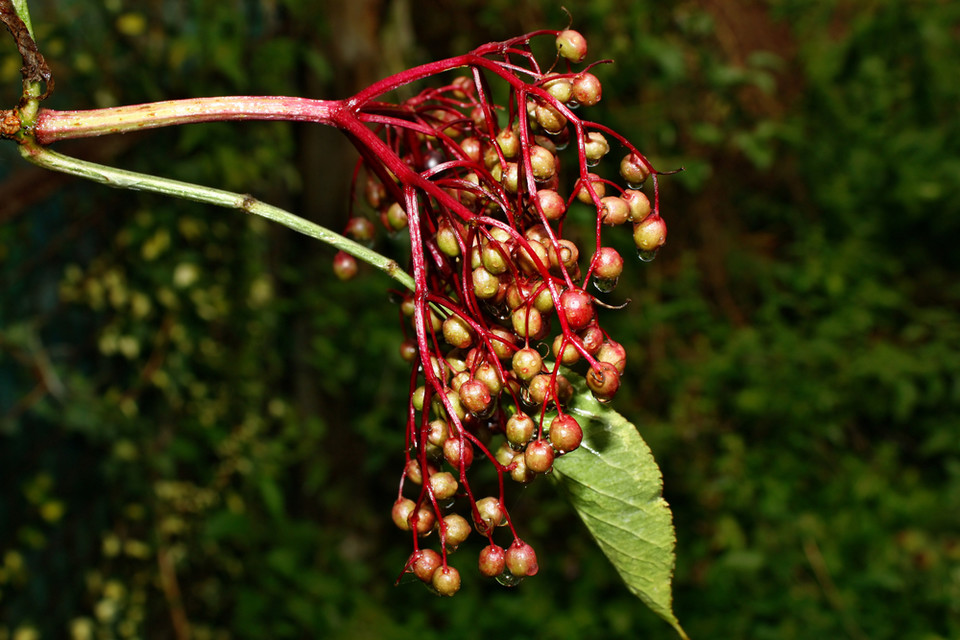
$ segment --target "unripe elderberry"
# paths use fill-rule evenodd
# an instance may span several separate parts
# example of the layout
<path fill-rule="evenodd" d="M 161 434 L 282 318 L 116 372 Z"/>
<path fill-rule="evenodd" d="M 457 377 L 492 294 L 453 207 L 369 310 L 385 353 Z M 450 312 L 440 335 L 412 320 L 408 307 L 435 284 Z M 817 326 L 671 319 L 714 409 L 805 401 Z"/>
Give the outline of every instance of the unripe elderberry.
<path fill-rule="evenodd" d="M 536 554 L 534 549 L 528 544 L 518 539 L 517 538 L 506 551 L 505 556 L 505 561 L 506 567 L 514 576 L 519 577 L 534 576 L 539 570 Z"/>
<path fill-rule="evenodd" d="M 555 454 L 552 445 L 544 440 L 537 440 L 532 442 L 528 445 L 524 454 L 524 458 L 527 468 L 536 473 L 546 473 L 552 469 Z"/>
<path fill-rule="evenodd" d="M 479 555 L 478 563 L 480 573 L 487 577 L 495 577 L 503 573 L 506 565 L 505 558 L 505 550 L 501 547 L 495 544 L 490 544 L 482 549 Z"/>
<path fill-rule="evenodd" d="M 461 584 L 461 579 L 458 571 L 454 567 L 448 566 L 442 566 L 436 569 L 431 579 L 431 583 L 435 591 L 442 596 L 452 596 L 459 591 Z"/>
<path fill-rule="evenodd" d="M 588 325 L 594 316 L 592 297 L 581 289 L 568 289 L 561 294 L 560 299 L 560 311 L 565 319 L 570 329 L 574 331 L 578 331 Z"/>
<path fill-rule="evenodd" d="M 575 63 L 581 62 L 587 56 L 587 42 L 583 35 L 574 30 L 567 29 L 559 33 L 556 39 L 556 48 L 559 54 L 565 58 Z"/>
<path fill-rule="evenodd" d="M 582 429 L 576 419 L 566 413 L 555 417 L 551 422 L 549 430 L 549 438 L 551 443 L 560 454 L 567 453 L 576 449 L 580 446 L 583 436 Z"/>

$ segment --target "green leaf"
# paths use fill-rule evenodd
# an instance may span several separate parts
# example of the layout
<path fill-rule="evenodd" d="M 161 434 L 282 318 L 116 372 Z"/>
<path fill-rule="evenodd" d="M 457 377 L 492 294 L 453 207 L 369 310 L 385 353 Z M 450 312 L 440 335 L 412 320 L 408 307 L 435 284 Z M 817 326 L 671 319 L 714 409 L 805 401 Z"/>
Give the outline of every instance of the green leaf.
<path fill-rule="evenodd" d="M 586 388 L 584 381 L 568 373 L 577 392 L 567 410 L 576 417 L 584 431 L 584 439 L 580 448 L 555 460 L 553 474 L 602 550 L 610 560 L 630 590 L 658 615 L 672 625 L 682 638 L 687 638 L 672 610 L 671 584 L 675 562 L 675 540 L 671 511 L 662 496 L 662 476 L 650 450 L 633 425 L 615 411 L 599 403 Z"/>

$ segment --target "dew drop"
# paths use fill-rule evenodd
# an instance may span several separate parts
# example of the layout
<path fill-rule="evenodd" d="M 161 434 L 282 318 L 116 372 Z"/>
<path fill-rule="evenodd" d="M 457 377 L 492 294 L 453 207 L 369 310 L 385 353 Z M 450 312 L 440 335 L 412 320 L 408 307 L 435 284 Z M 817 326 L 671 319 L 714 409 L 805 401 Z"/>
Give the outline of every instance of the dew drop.
<path fill-rule="evenodd" d="M 592 282 L 595 289 L 602 293 L 610 293 L 615 289 L 618 283 L 618 278 L 601 278 L 593 277 Z"/>
<path fill-rule="evenodd" d="M 523 578 L 514 575 L 508 570 L 503 570 L 505 571 L 496 577 L 497 582 L 506 587 L 514 587 L 518 585 L 522 582 Z"/>
<path fill-rule="evenodd" d="M 635 190 L 640 190 L 643 186 L 645 183 L 645 181 L 637 182 L 632 182 L 628 181 L 627 184 L 628 188 Z"/>
<path fill-rule="evenodd" d="M 592 159 L 588 157 L 587 159 L 586 157 L 586 165 L 589 167 L 595 167 L 600 164 L 602 158 L 596 158 Z"/>
<path fill-rule="evenodd" d="M 558 138 L 554 140 L 554 145 L 557 151 L 561 151 L 565 149 L 569 146 L 569 138 L 562 139 L 558 137 Z"/>
<path fill-rule="evenodd" d="M 638 250 L 637 254 L 639 259 L 644 262 L 649 262 L 653 261 L 657 254 L 657 250 Z"/>
<path fill-rule="evenodd" d="M 576 110 L 577 109 L 581 106 L 579 102 L 575 99 L 571 99 L 567 101 L 566 106 L 572 110 Z"/>

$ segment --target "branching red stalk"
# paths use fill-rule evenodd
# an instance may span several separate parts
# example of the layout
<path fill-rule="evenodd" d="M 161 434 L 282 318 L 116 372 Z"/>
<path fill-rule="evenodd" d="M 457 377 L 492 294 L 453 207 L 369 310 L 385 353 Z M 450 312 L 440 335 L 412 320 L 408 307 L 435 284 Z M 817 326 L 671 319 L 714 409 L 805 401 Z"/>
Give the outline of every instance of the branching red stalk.
<path fill-rule="evenodd" d="M 447 563 L 460 542 L 455 504 L 462 501 L 476 531 L 493 545 L 496 527 L 508 526 L 512 539 L 503 567 L 481 565 L 481 571 L 511 586 L 537 571 L 535 552 L 519 537 L 506 506 L 505 475 L 523 484 L 551 470 L 554 457 L 577 449 L 582 433 L 577 422 L 562 410 L 572 391 L 562 366 L 584 366 L 588 387 L 601 402 L 609 401 L 618 389 L 626 353 L 599 325 L 592 296 L 584 291 L 590 280 L 604 294 L 614 287 L 623 267 L 622 257 L 603 243 L 603 227 L 630 223 L 641 258 L 647 261 L 665 241 L 666 227 L 660 215 L 657 170 L 628 140 L 605 126 L 581 118 L 577 106 L 589 107 L 600 99 L 600 82 L 586 69 L 574 72 L 569 62 L 580 62 L 587 52 L 583 37 L 569 31 L 537 31 L 508 41 L 484 45 L 470 53 L 415 67 L 377 82 L 353 97 L 338 100 L 253 96 L 190 99 L 85 111 L 40 110 L 26 135 L 41 146 L 68 139 L 211 121 L 283 120 L 323 124 L 341 129 L 362 156 L 353 180 L 363 182 L 366 201 L 390 232 L 408 231 L 413 292 L 401 305 L 412 321 L 414 339 L 404 342 L 404 354 L 412 363 L 403 470 L 392 515 L 397 527 L 411 532 L 413 553 L 404 569 L 431 583 L 437 592 L 449 596 L 459 588 L 459 573 Z M 576 202 L 595 210 L 594 241 L 583 246 L 593 252 L 581 271 L 580 247 L 564 237 L 564 218 Z M 465 75 L 394 105 L 383 97 L 403 86 L 459 69 Z M 544 72 L 528 45 L 532 37 L 555 37 L 559 54 L 550 69 L 565 61 L 565 72 Z M 614 144 L 625 152 L 619 171 L 628 188 L 589 173 Z M 496 489 L 486 496 L 474 492 L 473 462 L 486 458 L 496 477 Z M 344 234 L 363 244 L 372 241 L 375 227 L 363 214 L 353 214 Z M 354 252 L 335 256 L 334 269 L 344 279 L 356 273 Z M 564 155 L 572 155 L 573 189 L 567 198 L 562 196 Z M 507 104 L 495 105 L 490 82 L 501 82 L 509 92 Z M 423 548 L 423 537 L 437 530 L 440 553 Z M 639 187 L 651 175 L 653 203 Z M 559 327 L 550 343 L 550 322 L 555 315 Z M 445 461 L 455 473 L 440 471 Z M 562 415 L 564 428 L 553 426 Z"/>

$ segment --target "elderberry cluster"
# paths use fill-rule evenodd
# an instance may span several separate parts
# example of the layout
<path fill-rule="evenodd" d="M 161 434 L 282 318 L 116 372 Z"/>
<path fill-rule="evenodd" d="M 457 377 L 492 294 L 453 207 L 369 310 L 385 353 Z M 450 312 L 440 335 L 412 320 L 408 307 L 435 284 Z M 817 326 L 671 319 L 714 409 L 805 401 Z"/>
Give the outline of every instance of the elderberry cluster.
<path fill-rule="evenodd" d="M 370 101 L 361 108 L 380 145 L 361 144 L 365 198 L 389 232 L 410 231 L 415 292 L 404 297 L 401 306 L 407 338 L 401 346 L 403 357 L 413 364 L 404 464 L 392 518 L 397 527 L 411 533 L 414 550 L 405 569 L 443 595 L 452 595 L 460 588 L 460 576 L 447 557 L 473 533 L 488 540 L 479 557 L 479 572 L 510 586 L 538 572 L 536 552 L 518 536 L 504 502 L 504 477 L 523 484 L 551 471 L 555 458 L 579 448 L 583 435 L 579 422 L 564 409 L 573 392 L 564 368 L 580 369 L 592 394 L 605 403 L 617 393 L 626 359 L 625 349 L 601 328 L 587 283 L 603 294 L 615 288 L 625 263 L 618 250 L 602 244 L 602 227 L 630 224 L 640 257 L 648 261 L 665 241 L 666 226 L 657 209 L 656 173 L 643 155 L 617 132 L 578 116 L 601 99 L 602 86 L 590 69 L 572 69 L 586 57 L 587 41 L 574 30 L 539 32 L 481 48 L 457 61 L 469 71 L 445 86 L 426 90 L 400 104 Z M 567 212 L 581 202 L 596 211 L 595 241 L 581 246 L 564 235 Z M 553 35 L 558 53 L 551 69 L 543 70 L 530 50 L 531 37 Z M 591 172 L 613 148 L 623 155 L 618 169 L 624 185 Z M 373 240 L 376 227 L 367 217 L 351 217 L 345 234 L 364 243 Z M 344 279 L 356 274 L 356 261 L 344 252 L 334 257 L 335 272 Z M 481 459 L 488 468 L 487 490 L 474 491 Z M 507 85 L 509 98 L 495 105 L 492 82 Z M 641 188 L 652 174 L 653 204 Z M 432 533 L 436 549 L 426 546 Z M 510 532 L 498 540 L 499 528 Z"/>

